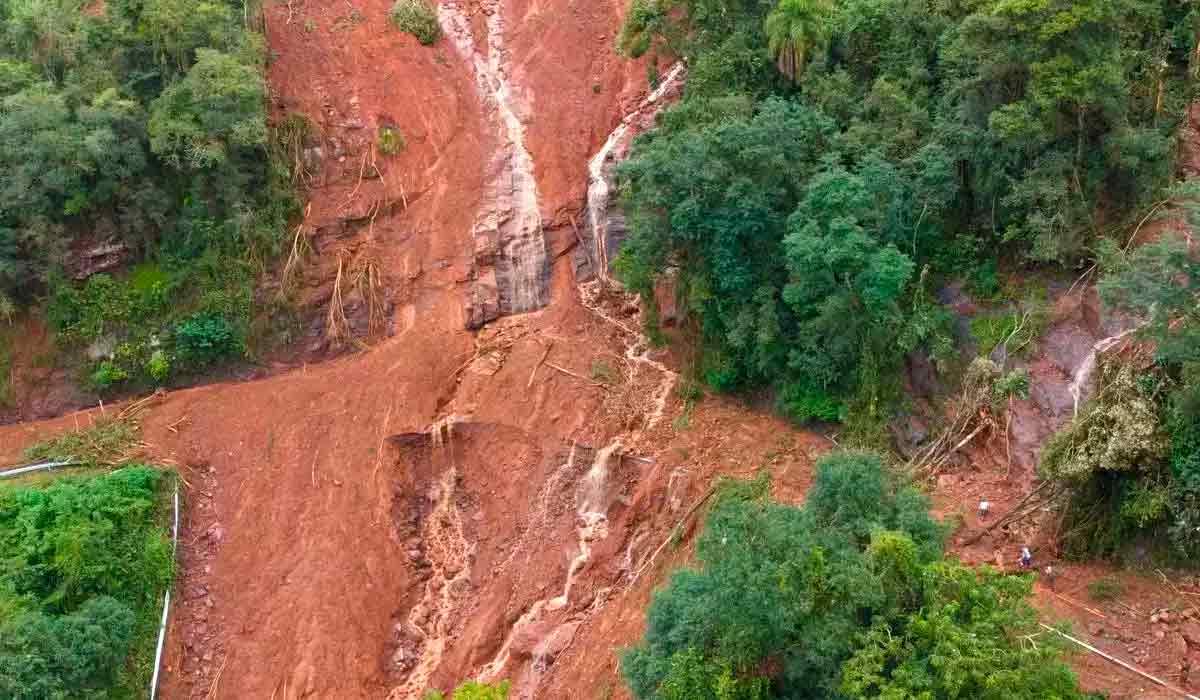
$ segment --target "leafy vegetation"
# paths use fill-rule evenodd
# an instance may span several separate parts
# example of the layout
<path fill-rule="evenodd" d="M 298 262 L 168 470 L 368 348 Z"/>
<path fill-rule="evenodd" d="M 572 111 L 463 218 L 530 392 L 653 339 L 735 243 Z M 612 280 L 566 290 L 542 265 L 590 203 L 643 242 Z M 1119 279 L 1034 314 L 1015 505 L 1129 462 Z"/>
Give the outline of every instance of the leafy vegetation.
<path fill-rule="evenodd" d="M 100 416 L 90 426 L 71 431 L 35 444 L 25 450 L 24 457 L 32 462 L 56 460 L 68 460 L 90 466 L 112 466 L 128 459 L 140 444 L 138 424 L 131 418 Z"/>
<path fill-rule="evenodd" d="M 667 54 L 684 57 L 690 70 L 684 100 L 660 116 L 659 128 L 641 137 L 619 174 L 631 232 L 617 265 L 618 273 L 650 303 L 654 277 L 678 268 L 683 312 L 697 320 L 705 380 L 722 391 L 771 387 L 784 411 L 799 419 L 842 419 L 869 432 L 898 397 L 896 374 L 909 352 L 945 357 L 951 346 L 946 314 L 928 299 L 927 279 L 962 275 L 986 295 L 999 293 L 997 266 L 1073 265 L 1169 184 L 1173 133 L 1189 100 L 1196 13 L 1187 2 L 1138 0 L 940 3 L 903 0 L 773 0 L 632 0 L 617 44 L 628 56 Z M 977 328 L 988 351 L 1018 329 L 1023 348 L 1036 336 L 1039 320 L 1021 313 Z"/>
<path fill-rule="evenodd" d="M 144 698 L 150 677 L 162 594 L 171 581 L 173 566 L 170 541 L 160 521 L 160 498 L 164 481 L 161 471 L 135 464 L 96 478 L 61 479 L 44 488 L 0 486 L 0 695 L 17 700 L 41 700 L 47 698 Z"/>
<path fill-rule="evenodd" d="M 1142 338 L 1153 342 L 1153 358 L 1110 361 L 1102 367 L 1097 395 L 1078 418 L 1050 441 L 1043 457 L 1043 469 L 1052 476 L 1066 479 L 1077 491 L 1068 516 L 1068 543 L 1076 554 L 1117 556 L 1133 542 L 1171 543 L 1170 552 L 1154 546 L 1156 555 L 1187 563 L 1200 554 L 1200 342 L 1200 314 L 1195 300 L 1200 288 L 1200 267 L 1183 242 L 1167 239 L 1126 252 L 1108 248 L 1102 257 L 1107 271 L 1099 286 L 1107 304 L 1143 319 Z"/>
<path fill-rule="evenodd" d="M 496 684 L 484 684 L 473 681 L 468 681 L 457 688 L 453 693 L 450 700 L 507 700 L 509 693 L 510 684 L 507 680 Z M 445 696 L 439 691 L 432 690 L 425 693 L 422 700 L 445 700 Z"/>
<path fill-rule="evenodd" d="M 699 568 L 678 571 L 651 602 L 644 641 L 624 654 L 620 669 L 635 697 L 645 700 L 765 700 L 771 698 L 1083 698 L 1059 648 L 1043 636 L 1033 645 L 1023 639 L 1037 630 L 1036 617 L 1025 601 L 1031 587 L 1030 578 L 965 567 L 942 559 L 943 529 L 928 516 L 926 499 L 911 487 L 898 483 L 884 471 L 879 458 L 867 453 L 836 453 L 818 462 L 816 481 L 802 509 L 770 502 L 765 481 L 725 484 L 696 547 Z"/>
<path fill-rule="evenodd" d="M 86 12 L 82 0 L 14 0 L 0 5 L 0 166 L 7 175 L 0 189 L 0 296 L 25 306 L 47 298 L 47 315 L 61 345 L 93 358 L 83 373 L 99 389 L 122 384 L 151 385 L 202 367 L 176 355 L 172 342 L 180 324 L 194 314 L 219 315 L 238 337 L 250 330 L 252 288 L 262 265 L 280 252 L 287 218 L 296 211 L 290 162 L 277 158 L 266 116 L 265 51 L 254 7 L 221 0 L 114 0 Z M 87 260 L 67 253 L 72 243 L 126 251 L 126 259 L 146 262 L 118 275 L 92 275 L 81 285 L 70 275 L 89 276 Z M 228 344 L 229 355 L 238 356 L 245 345 Z"/>
<path fill-rule="evenodd" d="M 1119 580 L 1112 578 L 1099 578 L 1088 583 L 1087 588 L 1089 596 L 1095 601 L 1102 602 L 1117 599 L 1124 593 L 1124 587 Z"/>
<path fill-rule="evenodd" d="M 434 8 L 425 0 L 397 0 L 391 9 L 389 15 L 391 20 L 400 30 L 411 34 L 423 45 L 432 45 L 441 37 L 442 31 Z"/>
<path fill-rule="evenodd" d="M 384 126 L 380 128 L 378 138 L 378 150 L 385 155 L 394 155 L 403 150 L 406 146 L 406 142 L 402 134 L 397 128 L 389 126 Z"/>

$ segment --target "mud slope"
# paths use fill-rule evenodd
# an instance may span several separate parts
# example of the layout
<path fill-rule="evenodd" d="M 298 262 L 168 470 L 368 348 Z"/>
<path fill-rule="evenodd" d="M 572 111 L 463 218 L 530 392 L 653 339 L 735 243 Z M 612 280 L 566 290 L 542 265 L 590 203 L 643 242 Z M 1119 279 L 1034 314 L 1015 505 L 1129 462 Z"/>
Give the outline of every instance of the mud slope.
<path fill-rule="evenodd" d="M 385 338 L 366 351 L 250 383 L 212 385 L 169 394 L 145 418 L 145 436 L 152 458 L 177 465 L 188 485 L 177 602 L 169 629 L 163 698 L 416 698 L 428 687 L 448 688 L 466 677 L 515 678 L 519 697 L 539 697 L 554 657 L 656 549 L 680 510 L 708 486 L 679 456 L 666 473 L 657 456 L 671 435 L 664 414 L 675 375 L 635 332 L 637 307 L 594 286 L 581 296 L 568 254 L 581 238 L 573 222 L 584 220 L 589 161 L 621 119 L 647 94 L 641 67 L 620 65 L 610 48 L 619 19 L 617 2 L 446 0 L 438 10 L 447 36 L 434 47 L 422 47 L 387 22 L 387 1 L 271 3 L 267 9 L 273 118 L 303 115 L 315 132 L 302 152 L 310 201 L 305 223 L 319 263 L 306 271 L 302 293 L 312 305 L 329 302 L 336 270 L 366 259 L 379 271 L 388 316 L 385 332 L 364 333 L 351 303 L 349 324 L 356 335 Z M 36 436 L 73 426 L 87 416 L 0 428 L 0 454 L 9 461 Z M 407 146 L 392 156 L 378 151 L 382 128 L 400 130 Z M 326 352 L 321 323 L 313 323 L 305 350 L 314 357 Z"/>
<path fill-rule="evenodd" d="M 446 37 L 426 48 L 387 22 L 388 0 L 292 1 L 267 4 L 273 117 L 304 116 L 315 131 L 302 152 L 310 205 L 303 224 L 317 253 L 300 289 L 305 302 L 321 308 L 331 302 L 336 271 L 369 265 L 378 275 L 386 327 L 373 327 L 366 299 L 350 299 L 347 325 L 364 350 L 251 383 L 213 385 L 172 393 L 154 404 L 144 422 L 149 458 L 176 466 L 187 485 L 176 602 L 169 627 L 163 699 L 417 699 L 429 688 L 448 690 L 466 678 L 513 680 L 513 698 L 628 698 L 617 673 L 618 652 L 640 636 L 650 592 L 669 568 L 687 563 L 694 533 L 716 477 L 770 471 L 776 498 L 799 503 L 827 440 L 715 396 L 685 407 L 672 390 L 678 364 L 639 335 L 638 306 L 603 283 L 623 222 L 609 209 L 611 168 L 677 81 L 649 100 L 644 65 L 617 60 L 611 48 L 625 0 L 441 0 L 438 10 Z M 0 427 L 0 462 L 15 463 L 24 444 L 90 419 L 83 414 L 42 423 Z M 300 350 L 315 359 L 332 348 L 317 317 Z M 400 131 L 406 147 L 388 156 L 376 147 L 381 128 Z M 979 494 L 949 488 L 948 513 Z"/>

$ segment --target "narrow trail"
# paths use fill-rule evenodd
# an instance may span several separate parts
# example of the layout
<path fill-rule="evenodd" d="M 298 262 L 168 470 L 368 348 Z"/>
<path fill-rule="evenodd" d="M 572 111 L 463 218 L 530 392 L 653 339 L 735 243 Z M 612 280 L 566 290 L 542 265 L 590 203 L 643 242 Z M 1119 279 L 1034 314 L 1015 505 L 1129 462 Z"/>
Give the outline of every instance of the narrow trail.
<path fill-rule="evenodd" d="M 477 10 L 485 15 L 486 47 L 477 46 L 465 0 L 449 0 L 438 7 L 439 20 L 455 48 L 472 66 L 477 90 L 494 129 L 498 143 L 489 163 L 481 209 L 477 213 L 473 229 L 476 280 L 471 303 L 471 324 L 476 327 L 503 315 L 531 311 L 545 306 L 549 302 L 547 257 L 532 157 L 525 143 L 525 127 L 520 118 L 523 108 L 513 90 L 508 63 L 502 3 L 498 0 L 483 0 Z"/>

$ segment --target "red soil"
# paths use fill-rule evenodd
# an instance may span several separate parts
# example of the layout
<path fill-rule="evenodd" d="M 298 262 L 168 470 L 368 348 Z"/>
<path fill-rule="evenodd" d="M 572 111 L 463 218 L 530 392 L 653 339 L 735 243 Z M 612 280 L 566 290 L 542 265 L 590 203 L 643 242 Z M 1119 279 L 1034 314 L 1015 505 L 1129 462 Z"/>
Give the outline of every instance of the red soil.
<path fill-rule="evenodd" d="M 216 384 L 168 394 L 150 409 L 143 425 L 150 458 L 176 466 L 187 485 L 177 596 L 168 637 L 163 698 L 417 698 L 426 687 L 448 688 L 476 674 L 513 678 L 518 698 L 628 697 L 616 673 L 616 651 L 639 638 L 650 591 L 672 567 L 687 563 L 700 503 L 718 475 L 748 476 L 768 467 L 779 499 L 799 503 L 810 481 L 812 463 L 829 442 L 732 401 L 710 397 L 688 409 L 671 393 L 662 421 L 646 423 L 665 376 L 645 363 L 625 360 L 636 312 L 614 298 L 602 318 L 581 301 L 567 256 L 586 191 L 588 159 L 645 87 L 642 65 L 620 61 L 611 51 L 623 1 L 508 0 L 499 7 L 507 19 L 510 80 L 518 90 L 552 258 L 551 304 L 546 310 L 494 322 L 477 333 L 463 329 L 473 258 L 472 230 L 488 159 L 498 143 L 467 63 L 446 40 L 425 48 L 387 22 L 388 0 L 315 4 L 297 0 L 266 5 L 274 118 L 304 113 L 319 130 L 323 156 L 310 174 L 308 225 L 321 262 L 305 272 L 304 299 L 319 306 L 329 299 L 338 261 L 369 254 L 383 273 L 394 335 L 357 354 L 248 383 Z M 623 441 L 602 482 L 607 517 L 598 535 L 583 515 L 594 454 L 617 438 Z M 15 463 L 23 446 L 85 418 L 69 416 L 44 423 L 0 427 L 0 462 Z M 375 148 L 381 126 L 398 127 L 407 146 L 388 157 Z M 1084 678 L 1098 687 L 1129 687 L 1104 668 L 1083 661 Z M 480 4 L 466 2 L 476 34 L 484 32 Z M 1073 590 L 1086 576 L 1071 569 L 1059 588 Z M 686 535 L 678 548 L 666 544 L 678 522 Z M 325 352 L 315 328 L 310 356 Z M 975 497 L 950 487 L 948 497 Z M 980 479 L 998 478 L 983 466 Z"/>

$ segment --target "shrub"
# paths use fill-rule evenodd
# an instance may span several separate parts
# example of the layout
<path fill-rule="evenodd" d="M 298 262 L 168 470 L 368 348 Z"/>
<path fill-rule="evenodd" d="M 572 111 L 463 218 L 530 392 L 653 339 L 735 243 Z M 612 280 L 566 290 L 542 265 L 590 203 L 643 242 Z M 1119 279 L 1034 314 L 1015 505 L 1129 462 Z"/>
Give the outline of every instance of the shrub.
<path fill-rule="evenodd" d="M 1011 397 L 1022 399 L 1027 399 L 1029 395 L 1030 374 L 1027 368 L 1017 368 L 997 378 L 993 386 L 993 399 L 995 403 L 1003 403 Z"/>
<path fill-rule="evenodd" d="M 1124 586 L 1120 581 L 1114 578 L 1102 578 L 1089 582 L 1087 585 L 1088 594 L 1094 600 L 1100 602 L 1112 600 L 1121 596 L 1124 592 Z"/>
<path fill-rule="evenodd" d="M 170 361 L 166 353 L 162 349 L 153 351 L 145 368 L 148 375 L 157 383 L 161 384 L 166 380 L 170 372 Z"/>
<path fill-rule="evenodd" d="M 1021 636 L 1037 631 L 1037 618 L 1025 600 L 1032 586 L 1029 576 L 1014 577 L 942 560 L 943 529 L 929 517 L 927 499 L 885 472 L 879 456 L 843 451 L 818 462 L 816 481 L 803 508 L 779 505 L 766 499 L 766 482 L 734 482 L 721 488 L 696 549 L 700 568 L 676 571 L 667 587 L 655 593 L 648 614 L 645 638 L 622 656 L 621 671 L 634 696 L 642 700 L 767 700 L 796 697 L 899 698 L 1082 698 L 1070 669 L 1059 658 L 1061 647 L 1022 644 Z"/>
<path fill-rule="evenodd" d="M 49 698 L 101 697 L 104 690 L 116 684 L 118 676 L 132 645 L 135 627 L 135 615 L 129 607 L 110 597 L 99 596 L 88 600 L 74 612 L 63 615 L 49 615 L 39 612 L 24 612 L 7 619 L 0 617 L 0 696 L 17 700 L 39 700 Z"/>
<path fill-rule="evenodd" d="M 208 313 L 199 313 L 181 322 L 174 329 L 175 346 L 181 361 L 192 367 L 203 367 L 222 359 L 240 354 L 243 350 L 243 344 L 233 326 L 223 317 Z"/>
<path fill-rule="evenodd" d="M 441 36 L 442 31 L 436 13 L 426 0 L 398 0 L 391 8 L 389 15 L 392 22 L 401 30 L 411 34 L 423 45 L 430 45 L 436 42 Z"/>
<path fill-rule="evenodd" d="M 406 146 L 406 142 L 403 136 L 397 128 L 389 126 L 383 126 L 379 128 L 378 141 L 378 147 L 381 153 L 388 155 L 394 155 L 403 150 Z"/>
<path fill-rule="evenodd" d="M 510 687 L 510 682 L 506 680 L 496 684 L 484 684 L 473 681 L 468 681 L 457 688 L 451 696 L 451 700 L 507 700 Z M 422 695 L 422 700 L 445 700 L 445 696 L 440 691 L 431 690 Z"/>
<path fill-rule="evenodd" d="M 846 409 L 844 402 L 822 391 L 809 388 L 804 383 L 792 383 L 785 386 L 780 393 L 777 402 L 780 411 L 797 421 L 817 420 L 830 422 L 842 420 Z"/>
<path fill-rule="evenodd" d="M 61 479 L 44 488 L 0 486 L 0 697 L 16 699 L 130 697 L 143 693 L 154 648 L 162 591 L 169 585 L 173 570 L 171 548 L 165 529 L 159 525 L 161 472 L 145 466 L 130 466 L 99 477 Z"/>
<path fill-rule="evenodd" d="M 92 374 L 90 380 L 93 387 L 102 390 L 107 389 L 118 383 L 123 382 L 129 378 L 128 373 L 110 361 L 105 361 L 100 363 Z"/>

